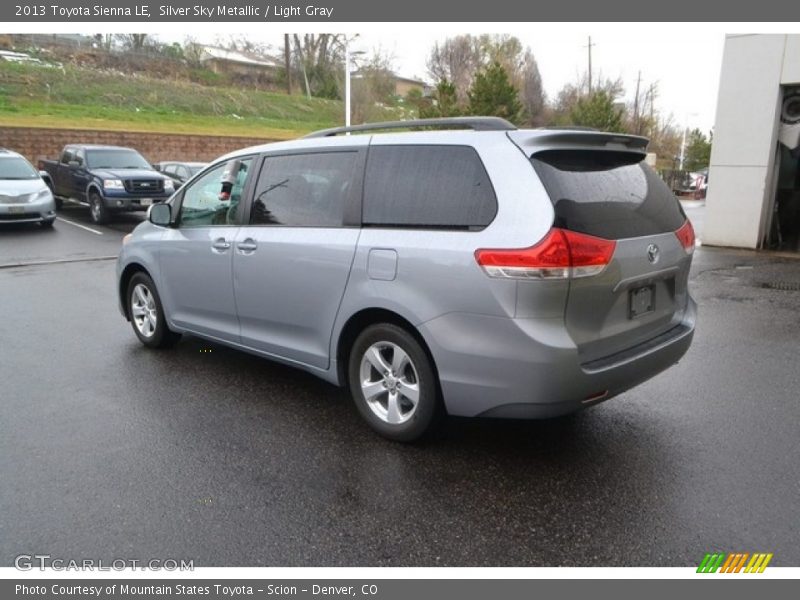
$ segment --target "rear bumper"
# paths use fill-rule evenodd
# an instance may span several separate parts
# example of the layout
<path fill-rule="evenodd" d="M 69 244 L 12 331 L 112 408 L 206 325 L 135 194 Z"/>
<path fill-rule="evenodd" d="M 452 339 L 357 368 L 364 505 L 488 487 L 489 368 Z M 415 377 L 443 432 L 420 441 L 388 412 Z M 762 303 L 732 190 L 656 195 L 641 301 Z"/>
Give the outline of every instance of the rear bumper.
<path fill-rule="evenodd" d="M 582 364 L 576 347 L 566 330 L 562 319 L 516 319 L 476 315 L 450 314 L 423 324 L 419 329 L 430 347 L 438 370 L 446 408 L 451 415 L 511 418 L 547 418 L 572 413 L 615 396 L 651 378 L 678 362 L 688 349 L 693 337 L 696 315 L 696 304 L 690 299 L 682 320 L 668 331 L 648 341 L 608 357 Z"/>

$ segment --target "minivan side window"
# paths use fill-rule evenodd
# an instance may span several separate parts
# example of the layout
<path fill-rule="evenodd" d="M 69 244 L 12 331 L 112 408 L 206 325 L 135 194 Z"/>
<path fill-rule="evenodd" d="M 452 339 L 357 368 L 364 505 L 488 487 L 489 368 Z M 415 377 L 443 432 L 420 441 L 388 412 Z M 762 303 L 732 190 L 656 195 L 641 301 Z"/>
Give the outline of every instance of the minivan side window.
<path fill-rule="evenodd" d="M 497 211 L 497 199 L 487 173 L 476 151 L 470 146 L 440 145 L 388 145 L 371 147 L 367 159 L 362 220 L 365 225 L 388 227 L 410 227 L 469 229 L 483 229 L 494 219 Z"/>
<path fill-rule="evenodd" d="M 355 151 L 340 151 L 271 156 L 266 157 L 256 185 L 251 213 L 250 223 L 254 225 L 276 225 L 306 227 L 339 227 L 343 225 L 345 204 L 350 195 L 357 155 Z"/>
<path fill-rule="evenodd" d="M 189 186 L 184 193 L 180 208 L 179 223 L 181 227 L 202 227 L 214 225 L 230 225 L 236 223 L 236 210 L 239 203 L 252 159 L 248 157 L 240 160 L 234 182 L 229 193 L 224 189 L 222 179 L 229 163 L 221 163 L 209 170 Z"/>

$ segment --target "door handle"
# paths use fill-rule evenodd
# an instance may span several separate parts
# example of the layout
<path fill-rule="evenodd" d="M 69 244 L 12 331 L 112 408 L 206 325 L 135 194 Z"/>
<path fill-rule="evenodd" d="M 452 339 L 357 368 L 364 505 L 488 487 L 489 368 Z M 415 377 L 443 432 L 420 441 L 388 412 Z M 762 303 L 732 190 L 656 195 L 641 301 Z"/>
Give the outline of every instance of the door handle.
<path fill-rule="evenodd" d="M 237 244 L 237 248 L 241 254 L 251 254 L 256 251 L 258 246 L 255 240 L 251 238 L 248 238 Z"/>
<path fill-rule="evenodd" d="M 212 245 L 212 249 L 219 252 L 223 252 L 227 250 L 231 247 L 231 243 L 223 238 L 218 238 L 213 241 Z"/>

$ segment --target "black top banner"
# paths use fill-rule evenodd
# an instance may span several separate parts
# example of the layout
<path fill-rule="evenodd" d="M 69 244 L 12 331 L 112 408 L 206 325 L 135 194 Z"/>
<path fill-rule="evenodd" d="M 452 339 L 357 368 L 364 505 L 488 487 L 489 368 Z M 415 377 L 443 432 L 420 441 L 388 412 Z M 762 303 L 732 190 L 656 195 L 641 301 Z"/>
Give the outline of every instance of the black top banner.
<path fill-rule="evenodd" d="M 435 3 L 428 0 L 404 0 L 400 2 L 378 2 L 374 0 L 321 0 L 314 2 L 274 2 L 254 0 L 159 0 L 155 2 L 128 0 L 112 0 L 99 2 L 90 0 L 47 0 L 14 2 L 0 4 L 0 20 L 7 22 L 248 22 L 462 22 L 638 22 L 800 22 L 800 3 L 783 0 L 761 0 L 757 2 L 738 0 L 672 0 L 668 2 L 643 2 L 639 0 L 570 0 L 548 1 L 492 0 L 488 2 L 441 0 Z"/>

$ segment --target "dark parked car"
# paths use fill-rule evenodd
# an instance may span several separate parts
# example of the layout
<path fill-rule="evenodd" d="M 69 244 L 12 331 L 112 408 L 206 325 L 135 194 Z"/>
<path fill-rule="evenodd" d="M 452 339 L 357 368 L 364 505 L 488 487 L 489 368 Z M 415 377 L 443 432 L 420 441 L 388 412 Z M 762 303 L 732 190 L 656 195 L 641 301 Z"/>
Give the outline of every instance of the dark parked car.
<path fill-rule="evenodd" d="M 165 200 L 171 196 L 175 188 L 172 180 L 158 172 L 135 149 L 113 146 L 85 145 L 67 145 L 57 161 L 45 160 L 39 161 L 41 169 L 47 173 L 47 180 L 59 207 L 65 199 L 90 207 L 92 221 L 99 224 L 107 222 L 115 212 L 128 211 L 143 211 L 153 204 Z"/>
<path fill-rule="evenodd" d="M 180 188 L 185 182 L 205 167 L 207 163 L 201 162 L 161 161 L 153 165 L 156 170 L 172 179 L 176 190 Z"/>

